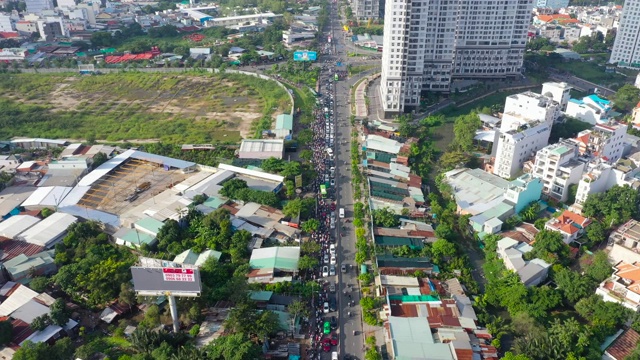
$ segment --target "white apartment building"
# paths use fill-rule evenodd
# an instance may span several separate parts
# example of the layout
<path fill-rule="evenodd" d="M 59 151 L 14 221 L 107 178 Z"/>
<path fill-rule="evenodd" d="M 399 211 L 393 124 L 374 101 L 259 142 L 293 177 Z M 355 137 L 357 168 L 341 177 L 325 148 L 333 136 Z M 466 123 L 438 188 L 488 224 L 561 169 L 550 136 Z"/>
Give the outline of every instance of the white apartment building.
<path fill-rule="evenodd" d="M 591 129 L 580 132 L 576 138 L 578 142 L 580 153 L 585 155 L 599 157 L 610 163 L 614 163 L 620 159 L 623 155 L 625 145 L 626 133 L 627 129 L 625 125 L 616 123 L 610 123 L 606 124 L 598 124 Z"/>
<path fill-rule="evenodd" d="M 531 157 L 539 150 L 547 145 L 553 123 L 560 115 L 559 104 L 548 97 L 531 92 L 525 92 L 507 97 L 499 134 L 494 167 L 494 174 L 504 178 L 512 178 L 521 170 L 525 161 Z"/>
<path fill-rule="evenodd" d="M 603 99 L 595 94 L 593 94 L 579 99 L 570 99 L 566 107 L 565 112 L 566 115 L 591 124 L 594 125 L 609 121 L 612 108 L 610 100 Z"/>
<path fill-rule="evenodd" d="M 58 7 L 61 8 L 73 9 L 77 7 L 76 6 L 75 0 L 57 0 Z"/>
<path fill-rule="evenodd" d="M 384 13 L 385 0 L 356 0 L 353 2 L 354 8 L 354 14 L 357 19 L 375 19 L 384 18 Z"/>
<path fill-rule="evenodd" d="M 640 50 L 639 46 L 640 32 L 640 0 L 625 0 L 616 37 L 609 62 L 612 63 L 618 63 L 619 66 L 630 67 L 640 67 Z"/>
<path fill-rule="evenodd" d="M 385 6 L 382 72 L 380 90 L 382 106 L 386 114 L 407 112 L 418 108 L 421 90 L 448 92 L 453 78 L 468 79 L 501 78 L 517 76 L 521 71 L 533 3 L 529 0 L 507 0 L 496 2 L 477 0 L 386 0 Z"/>
<path fill-rule="evenodd" d="M 628 185 L 638 189 L 640 182 L 636 178 L 640 169 L 637 163 L 633 166 L 628 166 L 623 163 L 612 165 L 605 162 L 600 159 L 596 159 L 587 165 L 587 170 L 583 175 L 578 185 L 575 203 L 572 207 L 576 212 L 582 211 L 582 206 L 586 201 L 589 195 L 591 194 L 604 192 L 616 185 L 621 186 Z"/>
<path fill-rule="evenodd" d="M 568 7 L 569 3 L 569 0 L 537 0 L 536 3 L 535 7 L 538 8 L 547 8 L 551 9 L 556 10 L 563 8 Z"/>
<path fill-rule="evenodd" d="M 10 15 L 4 14 L 0 14 L 0 32 L 10 32 L 14 31 Z"/>
<path fill-rule="evenodd" d="M 533 168 L 532 175 L 541 179 L 543 183 L 543 193 L 552 198 L 562 202 L 567 201 L 569 194 L 569 186 L 573 184 L 578 184 L 580 181 L 588 160 L 580 157 L 577 144 L 570 140 L 565 140 L 556 144 L 549 145 L 540 150 L 536 154 L 535 163 Z"/>
<path fill-rule="evenodd" d="M 551 98 L 555 101 L 560 105 L 560 111 L 564 111 L 566 108 L 571 96 L 570 92 L 572 88 L 571 86 L 564 82 L 547 82 L 543 84 L 541 94 L 547 97 Z"/>
<path fill-rule="evenodd" d="M 43 11 L 48 10 L 54 10 L 54 4 L 52 0 L 26 0 L 26 12 L 32 14 L 40 15 Z"/>

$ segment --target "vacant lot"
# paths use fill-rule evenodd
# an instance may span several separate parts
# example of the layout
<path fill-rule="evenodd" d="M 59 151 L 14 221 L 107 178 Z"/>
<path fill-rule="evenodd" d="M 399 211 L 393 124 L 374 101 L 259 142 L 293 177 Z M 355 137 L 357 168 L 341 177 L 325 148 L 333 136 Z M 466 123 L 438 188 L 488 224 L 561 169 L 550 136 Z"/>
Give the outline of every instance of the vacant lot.
<path fill-rule="evenodd" d="M 153 139 L 177 143 L 234 142 L 254 134 L 253 129 L 262 117 L 272 119 L 278 114 L 289 109 L 291 105 L 287 93 L 273 82 L 247 76 L 231 74 L 219 75 L 204 74 L 198 75 L 147 73 L 120 73 L 94 76 L 22 74 L 0 75 L 0 138 L 19 136 L 82 139 L 92 138 L 109 141 L 129 141 Z"/>

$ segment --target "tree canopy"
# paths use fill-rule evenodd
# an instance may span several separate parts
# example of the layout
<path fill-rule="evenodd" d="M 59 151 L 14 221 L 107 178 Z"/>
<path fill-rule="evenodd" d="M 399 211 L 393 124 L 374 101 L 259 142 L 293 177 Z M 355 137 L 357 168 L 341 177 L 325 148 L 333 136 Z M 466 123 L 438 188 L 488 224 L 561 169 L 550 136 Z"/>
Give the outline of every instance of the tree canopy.
<path fill-rule="evenodd" d="M 615 108 L 624 112 L 630 112 L 636 105 L 640 99 L 640 89 L 631 84 L 625 84 L 617 90 L 612 99 L 613 101 L 613 105 Z"/>
<path fill-rule="evenodd" d="M 608 226 L 618 225 L 638 216 L 638 208 L 640 205 L 640 196 L 638 196 L 638 191 L 627 185 L 621 186 L 617 185 L 602 193 L 594 193 L 589 195 L 583 206 L 583 214 L 588 217 L 598 219 L 603 225 Z"/>

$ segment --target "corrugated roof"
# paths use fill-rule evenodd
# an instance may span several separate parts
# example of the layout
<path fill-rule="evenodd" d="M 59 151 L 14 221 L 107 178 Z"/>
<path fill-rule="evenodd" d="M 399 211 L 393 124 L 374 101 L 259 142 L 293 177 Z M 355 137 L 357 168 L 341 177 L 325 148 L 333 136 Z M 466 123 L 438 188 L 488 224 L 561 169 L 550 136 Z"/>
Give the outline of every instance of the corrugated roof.
<path fill-rule="evenodd" d="M 12 239 L 17 235 L 38 223 L 40 219 L 33 216 L 25 215 L 15 215 L 4 221 L 0 223 L 0 235 L 7 238 Z"/>
<path fill-rule="evenodd" d="M 275 130 L 282 129 L 293 131 L 293 116 L 288 114 L 281 114 L 277 116 Z"/>
<path fill-rule="evenodd" d="M 406 318 L 391 316 L 389 318 L 389 331 L 391 335 L 393 355 L 396 360 L 430 359 L 431 360 L 453 360 L 454 358 L 449 345 L 440 343 L 435 343 L 429 324 L 426 318 Z"/>
<path fill-rule="evenodd" d="M 51 246 L 52 242 L 60 238 L 66 231 L 69 226 L 77 221 L 77 218 L 68 214 L 56 212 L 24 232 L 17 236 L 16 240 L 23 240 L 29 243 L 45 247 Z"/>
<path fill-rule="evenodd" d="M 5 301 L 0 304 L 0 316 L 9 316 L 16 310 L 25 304 L 38 295 L 38 293 L 19 283 L 16 288 L 12 292 Z"/>
<path fill-rule="evenodd" d="M 277 269 L 287 271 L 297 271 L 300 254 L 300 247 L 271 247 L 267 248 L 257 249 L 253 250 L 249 263 L 251 268 L 256 269 Z"/>
<path fill-rule="evenodd" d="M 139 230 L 147 232 L 156 237 L 160 230 L 164 225 L 164 223 L 160 221 L 150 217 L 145 217 L 135 222 L 135 225 Z"/>
<path fill-rule="evenodd" d="M 10 260 L 20 255 L 24 255 L 29 256 L 42 252 L 44 249 L 44 247 L 28 243 L 23 241 L 19 241 L 8 239 L 0 239 L 0 261 L 5 261 Z"/>
<path fill-rule="evenodd" d="M 38 187 L 22 204 L 22 206 L 43 206 L 56 207 L 60 205 L 65 197 L 71 192 L 72 188 L 73 187 L 55 186 Z"/>

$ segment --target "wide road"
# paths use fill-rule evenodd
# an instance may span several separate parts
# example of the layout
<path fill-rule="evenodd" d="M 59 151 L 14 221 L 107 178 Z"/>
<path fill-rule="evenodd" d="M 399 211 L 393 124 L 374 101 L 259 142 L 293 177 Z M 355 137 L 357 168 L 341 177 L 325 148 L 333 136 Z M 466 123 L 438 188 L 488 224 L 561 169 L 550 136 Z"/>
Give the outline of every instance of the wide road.
<path fill-rule="evenodd" d="M 347 273 L 338 272 L 338 312 L 340 336 L 339 354 L 341 359 L 349 358 L 363 359 L 363 340 L 361 310 L 359 305 L 360 295 L 357 278 L 359 270 L 355 262 L 355 235 L 352 223 L 353 215 L 353 194 L 351 180 L 351 156 L 350 149 L 351 135 L 350 112 L 350 86 L 355 80 L 341 80 L 335 83 L 334 92 L 334 112 L 336 120 L 336 138 L 335 143 L 336 165 L 336 194 L 337 208 L 345 208 L 345 219 L 340 219 L 336 228 L 338 243 L 338 270 L 343 263 L 347 266 Z M 343 61 L 358 62 L 356 58 L 347 59 L 347 51 L 342 34 L 337 5 L 332 4 L 330 15 L 330 29 L 326 35 L 332 35 L 334 56 L 329 57 L 335 61 L 339 59 Z M 334 68 L 339 71 L 346 71 L 346 66 Z M 355 301 L 355 306 L 350 306 L 349 301 Z M 344 222 L 347 218 L 350 222 Z"/>

